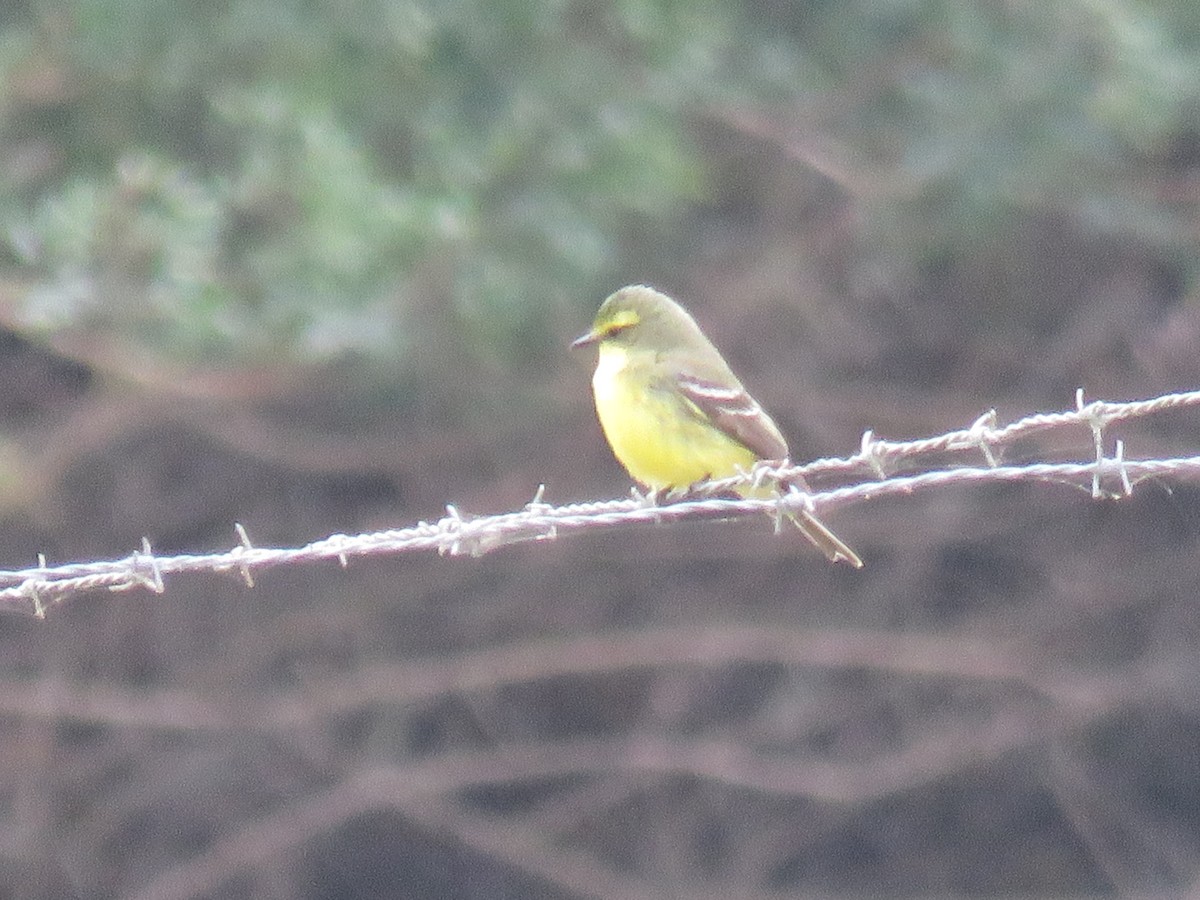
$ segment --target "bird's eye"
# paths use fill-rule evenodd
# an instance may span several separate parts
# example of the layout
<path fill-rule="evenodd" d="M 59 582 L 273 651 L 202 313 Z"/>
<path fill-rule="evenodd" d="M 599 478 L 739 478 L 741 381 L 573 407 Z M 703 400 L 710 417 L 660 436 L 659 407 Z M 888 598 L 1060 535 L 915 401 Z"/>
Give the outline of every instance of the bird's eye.
<path fill-rule="evenodd" d="M 641 317 L 633 310 L 624 310 L 617 313 L 613 316 L 606 329 L 607 334 L 612 335 L 625 330 L 639 323 Z"/>

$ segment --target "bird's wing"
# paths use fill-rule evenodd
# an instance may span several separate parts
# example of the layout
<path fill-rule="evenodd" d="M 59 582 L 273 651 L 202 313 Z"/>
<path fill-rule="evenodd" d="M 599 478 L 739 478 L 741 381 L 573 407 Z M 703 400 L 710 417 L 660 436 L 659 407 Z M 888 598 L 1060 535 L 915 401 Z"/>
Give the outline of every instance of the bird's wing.
<path fill-rule="evenodd" d="M 759 459 L 778 460 L 786 458 L 789 452 L 786 441 L 775 424 L 752 396 L 735 380 L 732 387 L 688 373 L 681 373 L 677 378 L 677 387 L 686 399 L 698 409 L 699 413 L 721 431 L 750 449 Z"/>

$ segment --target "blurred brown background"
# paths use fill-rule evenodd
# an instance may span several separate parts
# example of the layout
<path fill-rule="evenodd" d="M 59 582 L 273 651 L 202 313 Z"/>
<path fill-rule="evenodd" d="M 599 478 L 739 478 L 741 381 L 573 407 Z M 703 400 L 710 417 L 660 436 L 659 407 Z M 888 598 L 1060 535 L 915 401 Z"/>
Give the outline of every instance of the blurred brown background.
<path fill-rule="evenodd" d="M 1200 14 L 1189 0 L 991 4 L 544 2 L 365 3 L 108 0 L 17 2 L 0 12 L 0 563 L 124 557 L 147 535 L 162 554 L 230 547 L 239 521 L 257 544 L 281 546 L 439 517 L 448 502 L 471 514 L 518 509 L 543 482 L 550 502 L 622 496 L 630 485 L 605 446 L 589 402 L 590 358 L 566 351 L 608 291 L 646 280 L 688 304 L 804 458 L 854 452 L 864 428 L 897 440 L 963 427 L 994 406 L 1003 421 L 1087 398 L 1141 398 L 1197 385 L 1196 198 L 1200 177 Z M 954 488 L 845 509 L 830 522 L 867 560 L 861 573 L 833 566 L 765 521 L 585 535 L 472 559 L 415 556 L 270 570 L 251 591 L 232 577 L 176 577 L 163 595 L 92 593 L 51 610 L 45 622 L 14 612 L 0 617 L 0 896 L 18 898 L 1173 896 L 1194 891 L 1200 862 L 1200 689 L 1196 489 L 1156 480 L 1116 504 L 1048 484 Z M 1130 456 L 1192 455 L 1198 442 L 1194 415 L 1114 429 Z"/>

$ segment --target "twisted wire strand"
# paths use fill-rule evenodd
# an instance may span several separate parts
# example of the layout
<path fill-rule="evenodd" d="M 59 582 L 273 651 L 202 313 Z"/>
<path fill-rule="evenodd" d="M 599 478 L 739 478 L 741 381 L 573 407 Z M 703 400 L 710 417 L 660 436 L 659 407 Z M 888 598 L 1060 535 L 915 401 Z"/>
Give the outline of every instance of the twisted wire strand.
<path fill-rule="evenodd" d="M 43 618 L 48 608 L 75 594 L 98 589 L 164 592 L 167 576 L 201 571 L 233 573 L 253 587 L 255 573 L 276 566 L 334 560 L 346 567 L 352 558 L 421 551 L 478 556 L 515 543 L 548 540 L 581 531 L 693 520 L 730 520 L 766 514 L 778 521 L 784 514 L 802 509 L 821 511 L 895 495 L 965 483 L 1016 481 L 1055 482 L 1076 486 L 1098 497 L 1126 497 L 1137 483 L 1151 477 L 1187 480 L 1200 478 L 1200 456 L 1157 459 L 1125 459 L 1123 442 L 1116 441 L 1112 457 L 1104 454 L 1104 429 L 1113 422 L 1144 417 L 1165 411 L 1200 405 L 1200 391 L 1169 394 L 1144 401 L 1084 403 L 1079 391 L 1074 411 L 1033 414 L 1007 425 L 996 426 L 994 410 L 980 417 L 971 427 L 908 442 L 878 440 L 868 431 L 857 454 L 844 458 L 821 459 L 804 465 L 762 465 L 743 475 L 694 487 L 685 497 L 665 502 L 637 494 L 625 499 L 553 505 L 544 501 L 544 485 L 523 509 L 494 515 L 466 516 L 450 505 L 441 519 L 400 528 L 353 535 L 335 534 L 296 548 L 255 547 L 241 524 L 235 525 L 238 541 L 231 549 L 208 553 L 157 556 L 146 538 L 133 554 L 119 559 L 49 565 L 41 556 L 36 567 L 0 571 L 0 609 L 26 611 Z M 1092 460 L 998 465 L 998 451 L 1034 432 L 1087 426 L 1094 440 L 1096 457 Z M 864 479 L 813 494 L 790 487 L 764 499 L 720 496 L 746 481 L 782 485 L 797 477 L 818 473 L 862 473 Z M 986 465 L 943 468 L 907 475 L 888 475 L 899 464 L 932 452 L 980 452 Z"/>

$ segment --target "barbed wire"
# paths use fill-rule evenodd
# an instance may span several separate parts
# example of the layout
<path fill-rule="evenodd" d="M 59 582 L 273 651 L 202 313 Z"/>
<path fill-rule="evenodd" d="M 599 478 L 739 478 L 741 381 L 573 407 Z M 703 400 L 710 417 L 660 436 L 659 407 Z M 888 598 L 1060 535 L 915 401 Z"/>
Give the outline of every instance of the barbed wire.
<path fill-rule="evenodd" d="M 468 517 L 451 504 L 437 521 L 357 535 L 336 534 L 295 548 L 255 547 L 241 524 L 234 525 L 239 542 L 229 550 L 208 553 L 157 556 L 147 537 L 133 554 L 120 559 L 51 565 L 39 554 L 37 567 L 0 572 L 0 609 L 17 609 L 43 618 L 50 607 L 75 594 L 100 588 L 121 591 L 143 588 L 162 594 L 167 576 L 198 571 L 233 573 L 253 587 L 255 573 L 277 566 L 333 560 L 345 567 L 354 558 L 420 551 L 477 556 L 517 543 L 549 540 L 578 531 L 699 520 L 732 520 L 766 514 L 775 519 L 777 530 L 787 514 L 806 509 L 814 512 L 937 487 L 976 482 L 1021 481 L 1055 482 L 1082 487 L 1095 498 L 1128 496 L 1138 482 L 1151 477 L 1200 478 L 1200 456 L 1153 459 L 1126 459 L 1123 441 L 1115 440 L 1112 455 L 1105 454 L 1105 428 L 1114 422 L 1200 405 L 1200 391 L 1175 393 L 1137 402 L 1085 401 L 1078 390 L 1074 410 L 1034 414 L 1000 427 L 994 409 L 979 418 L 968 428 L 914 441 L 880 440 L 867 430 L 858 453 L 845 458 L 825 458 L 802 465 L 762 463 L 746 474 L 693 487 L 685 496 L 671 499 L 633 493 L 630 498 L 554 506 L 546 502 L 544 484 L 520 511 Z M 1005 448 L 1036 433 L 1083 426 L 1090 435 L 1095 456 L 1087 461 L 1062 461 L 999 465 Z M 985 465 L 955 465 L 907 475 L 893 474 L 903 465 L 914 465 L 928 454 L 979 453 Z M 799 489 L 796 480 L 818 476 L 865 479 L 816 493 Z M 776 488 L 752 497 L 721 496 L 749 483 Z"/>

